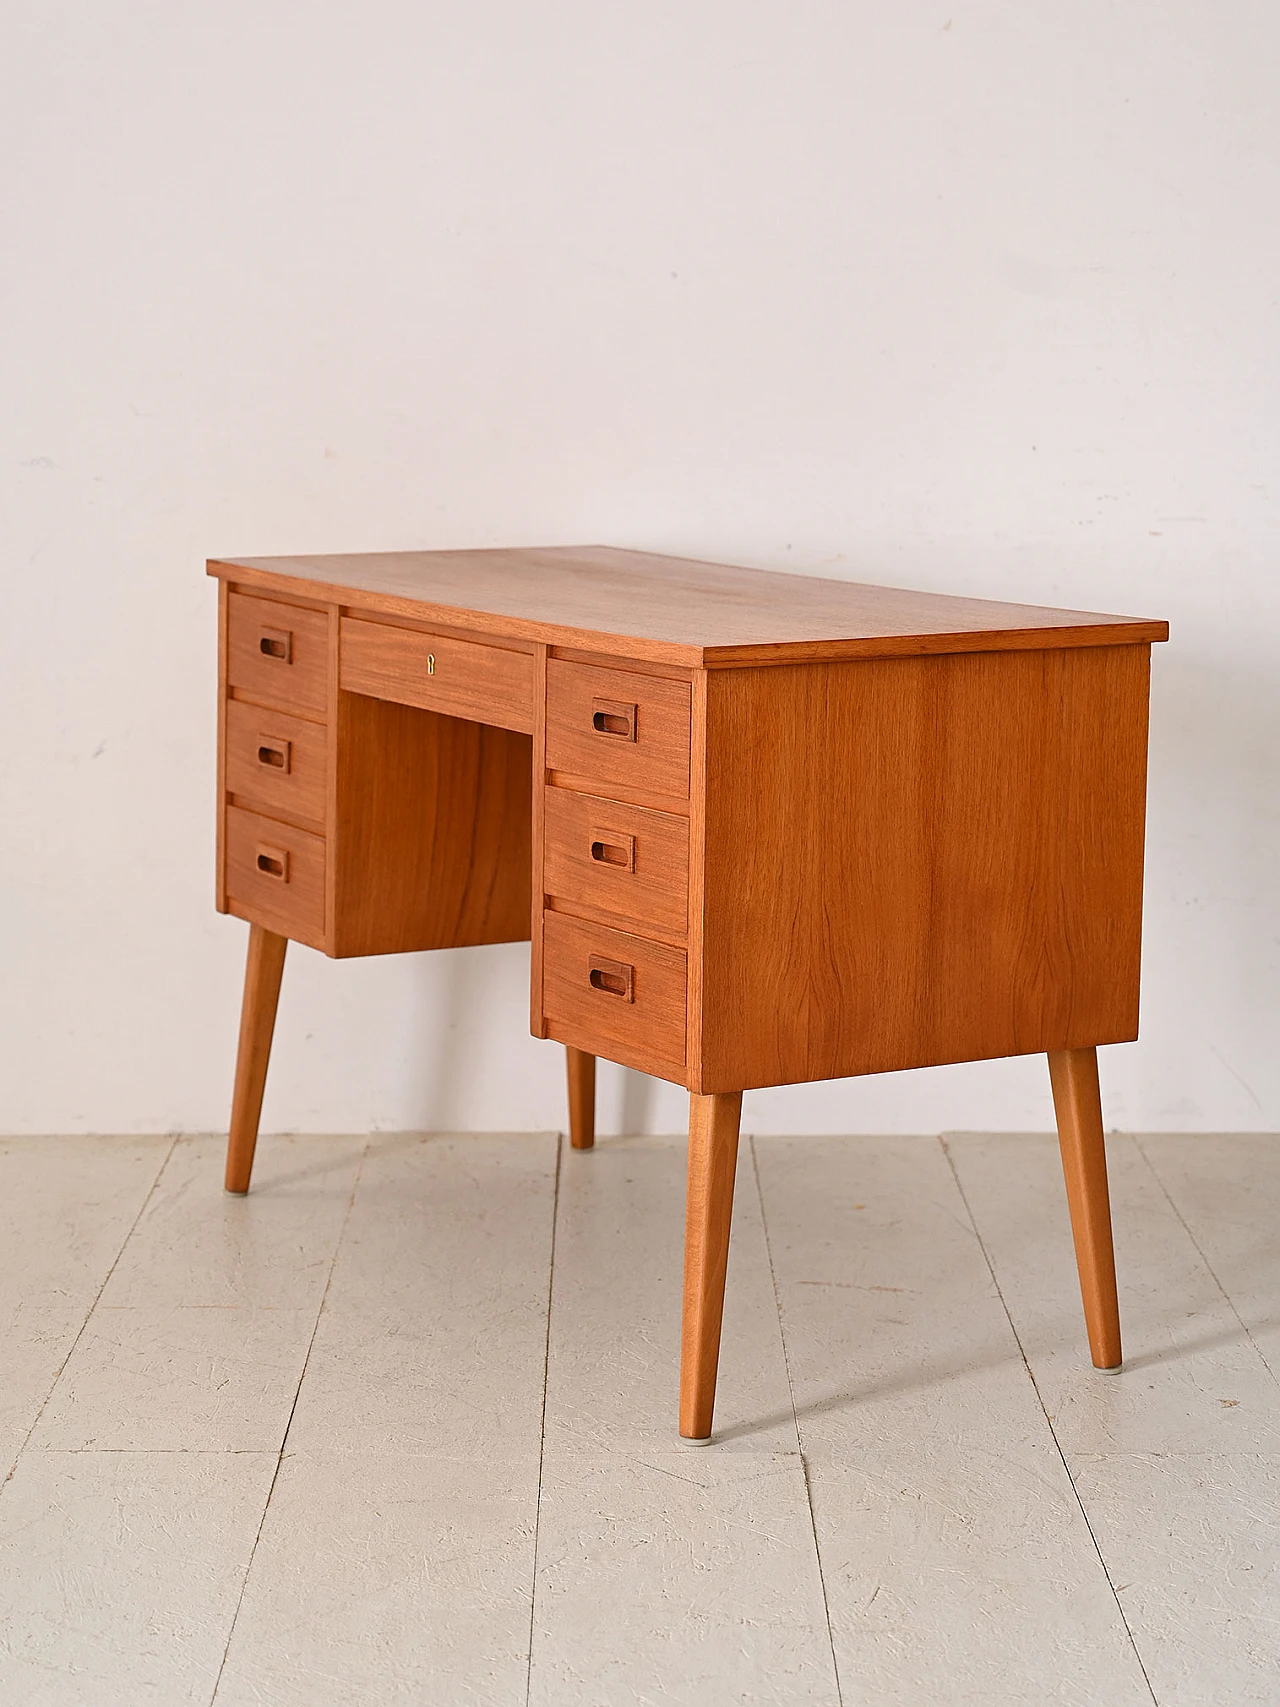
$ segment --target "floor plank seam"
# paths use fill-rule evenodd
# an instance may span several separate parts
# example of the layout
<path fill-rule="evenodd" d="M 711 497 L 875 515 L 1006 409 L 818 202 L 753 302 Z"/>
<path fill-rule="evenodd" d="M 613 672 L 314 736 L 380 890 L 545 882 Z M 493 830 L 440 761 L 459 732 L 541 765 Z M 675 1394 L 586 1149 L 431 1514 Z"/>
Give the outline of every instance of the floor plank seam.
<path fill-rule="evenodd" d="M 1246 1338 L 1273 1380 L 1280 1384 L 1280 1372 L 1273 1368 L 1263 1348 L 1259 1345 L 1213 1266 L 1144 1146 L 1139 1135 L 1132 1134 L 1134 1145 L 1188 1237 L 1227 1305 L 1238 1322 Z"/>
<path fill-rule="evenodd" d="M 266 1519 L 276 1487 L 303 1384 L 354 1203 L 368 1149 L 367 1135 L 355 1171 L 344 1215 L 334 1247 L 323 1291 L 318 1305 L 301 1370 L 282 1437 L 271 1479 L 242 1579 L 240 1590 L 228 1629 L 228 1634 L 210 1698 L 210 1707 L 214 1707 L 221 1685 L 231 1646 Z"/>
<path fill-rule="evenodd" d="M 976 1239 L 1007 1320 L 1021 1359 L 1059 1456 L 1097 1557 L 1154 1707 L 1159 1705 L 1151 1680 L 1083 1500 L 1072 1473 L 1071 1467 L 1044 1400 L 1010 1310 L 999 1283 L 994 1264 L 979 1228 L 945 1135 L 940 1135 L 939 1140 Z"/>
<path fill-rule="evenodd" d="M 754 1135 L 748 1135 L 748 1142 L 775 1305 L 775 1310 L 791 1409 L 812 1535 L 838 1707 L 843 1707 L 843 1696 L 835 1647 L 825 1578 L 813 1504 L 808 1461 L 804 1452 L 794 1395 L 780 1296 L 770 1239 Z"/>
<path fill-rule="evenodd" d="M 544 1354 L 544 1370 L 540 1424 L 538 1473 L 534 1528 L 526 1682 L 525 1707 L 529 1707 L 532 1682 L 532 1662 L 536 1609 L 538 1557 L 545 1451 L 545 1427 L 549 1378 L 551 1323 L 560 1179 L 565 1137 L 559 1132 L 556 1137 L 556 1152 L 553 1191 Z"/>
<path fill-rule="evenodd" d="M 12 1478 L 66 1368 L 98 1307 L 100 1299 L 108 1284 L 159 1186 L 180 1139 L 178 1134 L 174 1134 L 140 1207 L 92 1300 L 65 1356 L 57 1369 L 41 1404 L 14 1457 L 11 1465 L 0 1487 L 0 1497 Z"/>
<path fill-rule="evenodd" d="M 116 1454 L 143 1454 L 147 1457 L 169 1456 L 216 1457 L 242 1456 L 259 1458 L 271 1456 L 269 1449 L 220 1447 L 152 1447 L 83 1445 L 85 1446 L 48 1446 L 40 1448 L 41 1453 L 50 1457 L 65 1456 L 98 1456 Z"/>

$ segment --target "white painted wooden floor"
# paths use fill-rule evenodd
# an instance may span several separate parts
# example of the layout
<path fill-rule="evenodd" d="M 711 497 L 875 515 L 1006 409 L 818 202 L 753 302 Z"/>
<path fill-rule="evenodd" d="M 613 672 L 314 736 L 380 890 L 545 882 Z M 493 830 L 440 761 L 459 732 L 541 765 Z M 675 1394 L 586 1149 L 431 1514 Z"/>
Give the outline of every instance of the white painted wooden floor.
<path fill-rule="evenodd" d="M 1224 1704 L 1280 1702 L 1280 1138 L 1113 1139 L 1110 1154 L 1128 1365 L 1111 1378 L 1089 1368 L 1055 1146 L 1050 1138 L 764 1139 L 742 1146 L 715 1445 L 689 1450 L 675 1436 L 684 1145 L 672 1140 L 614 1140 L 577 1155 L 553 1135 L 397 1137 L 264 1139 L 250 1198 L 224 1197 L 218 1139 L 0 1140 L 0 1460 L 0 1701 L 7 1707 L 246 1707 L 795 1704 L 942 1707 L 952 1703 Z"/>

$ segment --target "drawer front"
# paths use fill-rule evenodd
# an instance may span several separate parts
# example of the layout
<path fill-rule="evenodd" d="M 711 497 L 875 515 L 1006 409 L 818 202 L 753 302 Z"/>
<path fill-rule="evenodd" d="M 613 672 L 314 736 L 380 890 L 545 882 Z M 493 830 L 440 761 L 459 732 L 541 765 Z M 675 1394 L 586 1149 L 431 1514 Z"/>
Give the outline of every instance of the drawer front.
<path fill-rule="evenodd" d="M 240 701 L 229 701 L 226 708 L 226 788 L 246 806 L 257 807 L 269 815 L 323 828 L 326 808 L 327 727 Z"/>
<path fill-rule="evenodd" d="M 342 690 L 364 694 L 528 734 L 533 728 L 534 664 L 532 655 L 473 641 L 440 636 L 357 618 L 341 619 L 339 681 Z"/>
<path fill-rule="evenodd" d="M 684 936 L 688 925 L 688 880 L 689 826 L 686 818 L 558 788 L 548 788 L 545 793 L 544 891 L 558 900 L 608 912 L 636 926 Z"/>
<path fill-rule="evenodd" d="M 325 613 L 231 592 L 228 599 L 227 676 L 229 686 L 281 707 L 325 715 L 328 706 L 329 618 Z"/>
<path fill-rule="evenodd" d="M 551 658 L 547 667 L 546 766 L 601 785 L 684 800 L 689 796 L 691 691 L 689 683 Z"/>
<path fill-rule="evenodd" d="M 675 1082 L 683 1082 L 686 1045 L 686 957 L 684 951 L 560 914 L 544 914 L 543 977 L 544 1010 L 550 1033 L 556 1039 Z"/>
<path fill-rule="evenodd" d="M 325 884 L 325 842 L 321 837 L 235 806 L 226 807 L 226 888 L 231 911 L 311 946 L 323 947 Z"/>

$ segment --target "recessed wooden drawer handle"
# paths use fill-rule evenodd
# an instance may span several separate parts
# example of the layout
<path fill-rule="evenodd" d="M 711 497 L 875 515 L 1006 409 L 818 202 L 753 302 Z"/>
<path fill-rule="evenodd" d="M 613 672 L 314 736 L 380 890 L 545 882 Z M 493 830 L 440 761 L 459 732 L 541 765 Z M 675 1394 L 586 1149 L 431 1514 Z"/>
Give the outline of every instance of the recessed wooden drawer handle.
<path fill-rule="evenodd" d="M 634 1002 L 634 966 L 599 957 L 593 955 L 589 961 L 589 982 L 594 989 L 619 998 L 629 1003 Z"/>
<path fill-rule="evenodd" d="M 637 705 L 596 698 L 592 702 L 592 727 L 597 732 L 631 742 L 636 741 Z"/>
<path fill-rule="evenodd" d="M 287 849 L 259 845 L 256 850 L 255 864 L 258 872 L 276 881 L 288 883 L 289 857 Z"/>
<path fill-rule="evenodd" d="M 591 861 L 635 873 L 635 837 L 606 831 L 593 831 L 589 849 Z"/>
<path fill-rule="evenodd" d="M 262 767 L 279 771 L 283 774 L 289 774 L 291 770 L 291 741 L 261 735 L 257 749 L 257 762 Z"/>
<path fill-rule="evenodd" d="M 292 664 L 292 632 L 287 630 L 265 628 L 260 631 L 259 650 L 264 656 L 288 664 Z"/>

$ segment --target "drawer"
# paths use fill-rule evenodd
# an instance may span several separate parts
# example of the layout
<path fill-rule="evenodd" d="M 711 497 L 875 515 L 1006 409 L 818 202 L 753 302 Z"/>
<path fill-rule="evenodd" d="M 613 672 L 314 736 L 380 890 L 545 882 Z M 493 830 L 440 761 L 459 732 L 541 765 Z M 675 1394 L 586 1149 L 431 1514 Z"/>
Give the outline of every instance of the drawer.
<path fill-rule="evenodd" d="M 346 691 L 388 700 L 528 734 L 533 728 L 534 656 L 474 641 L 440 636 L 358 618 L 343 618 L 340 625 L 339 686 Z"/>
<path fill-rule="evenodd" d="M 683 1083 L 686 1046 L 686 957 L 684 951 L 560 914 L 544 914 L 543 971 L 543 1006 L 550 1033 L 556 1039 L 635 1068 Z"/>
<path fill-rule="evenodd" d="M 686 818 L 559 788 L 548 788 L 545 793 L 544 836 L 544 891 L 558 900 L 608 912 L 638 927 L 684 936 L 688 925 L 689 824 Z"/>
<path fill-rule="evenodd" d="M 326 814 L 327 727 L 241 701 L 229 701 L 226 707 L 225 785 L 245 805 L 259 808 L 268 815 L 323 828 Z"/>
<path fill-rule="evenodd" d="M 227 676 L 229 686 L 281 707 L 324 715 L 328 708 L 329 618 L 325 613 L 231 592 L 228 599 Z"/>
<path fill-rule="evenodd" d="M 316 947 L 323 947 L 325 899 L 325 843 L 322 837 L 235 806 L 226 807 L 226 889 L 231 911 L 284 935 Z"/>
<path fill-rule="evenodd" d="M 601 786 L 686 800 L 689 794 L 691 699 L 690 683 L 550 658 L 547 668 L 546 766 Z"/>

